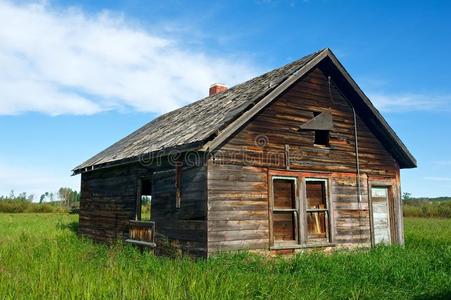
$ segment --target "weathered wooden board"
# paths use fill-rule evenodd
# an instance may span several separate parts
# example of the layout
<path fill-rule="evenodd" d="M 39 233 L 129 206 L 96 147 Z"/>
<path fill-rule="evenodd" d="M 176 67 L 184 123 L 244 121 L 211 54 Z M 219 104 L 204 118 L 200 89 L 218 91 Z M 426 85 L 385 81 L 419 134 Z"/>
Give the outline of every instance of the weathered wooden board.
<path fill-rule="evenodd" d="M 224 250 L 253 249 L 269 249 L 270 226 L 269 219 L 274 216 L 269 210 L 269 199 L 268 172 L 272 170 L 287 170 L 286 150 L 288 145 L 288 158 L 290 172 L 322 174 L 329 179 L 330 199 L 331 234 L 335 244 L 352 245 L 370 245 L 372 232 L 370 215 L 368 178 L 382 178 L 393 181 L 400 169 L 390 153 L 376 137 L 362 119 L 357 115 L 360 173 L 359 185 L 357 181 L 354 126 L 352 109 L 343 95 L 336 87 L 332 85 L 332 101 L 329 92 L 327 78 L 320 69 L 316 69 L 303 80 L 295 85 L 253 119 L 220 147 L 208 164 L 208 253 Z M 333 119 L 334 129 L 330 133 L 330 147 L 318 147 L 313 145 L 314 131 L 299 130 L 300 125 L 311 119 L 315 113 L 329 110 Z M 289 221 L 280 216 L 276 216 L 275 221 L 280 223 L 274 234 L 284 239 L 291 239 Z M 393 183 L 395 190 L 400 183 Z"/>
<path fill-rule="evenodd" d="M 208 166 L 208 189 L 209 193 L 208 204 L 208 251 L 212 252 L 246 248 L 251 249 L 268 246 L 268 228 L 267 175 L 265 169 L 254 167 L 227 165 L 223 166 L 210 162 Z"/>
<path fill-rule="evenodd" d="M 168 164 L 163 164 L 159 166 L 146 167 L 138 164 L 106 169 L 102 169 L 82 174 L 80 216 L 79 234 L 103 242 L 110 242 L 117 239 L 127 239 L 129 234 L 129 220 L 134 219 L 136 211 L 136 201 L 138 193 L 138 182 L 140 178 L 150 176 L 152 180 L 152 200 L 151 211 L 152 219 L 156 224 L 156 233 L 172 241 L 178 241 L 182 251 L 197 256 L 206 256 L 206 216 L 207 212 L 206 189 L 206 166 L 186 167 L 182 169 L 181 188 L 181 208 L 175 208 L 175 169 Z"/>
<path fill-rule="evenodd" d="M 223 145 L 216 154 L 215 161 L 219 163 L 244 164 L 278 169 L 285 167 L 284 145 L 290 144 L 290 169 L 306 170 L 355 172 L 355 142 L 352 110 L 347 101 L 337 88 L 333 86 L 333 100 L 329 95 L 327 79 L 320 69 L 316 69 L 303 80 L 296 84 L 271 105 L 265 109 L 240 131 Z M 359 117 L 357 117 L 361 173 L 395 176 L 396 171 L 394 159 L 369 129 L 367 125 Z M 334 129 L 330 134 L 330 148 L 313 147 L 313 138 L 314 132 L 309 130 L 300 130 L 299 126 L 311 119 L 313 112 L 320 112 L 328 109 L 333 116 Z"/>

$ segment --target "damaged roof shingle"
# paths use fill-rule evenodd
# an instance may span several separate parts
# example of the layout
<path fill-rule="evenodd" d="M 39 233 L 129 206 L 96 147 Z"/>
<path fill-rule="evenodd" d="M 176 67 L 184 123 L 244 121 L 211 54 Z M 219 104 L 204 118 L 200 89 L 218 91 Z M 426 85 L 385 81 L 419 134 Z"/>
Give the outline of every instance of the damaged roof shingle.
<path fill-rule="evenodd" d="M 208 140 L 231 122 L 244 111 L 257 102 L 281 83 L 300 69 L 322 51 L 321 50 L 274 70 L 235 86 L 226 91 L 200 100 L 183 107 L 160 116 L 86 161 L 72 170 L 77 173 L 86 168 L 132 159 L 148 153 L 194 144 L 200 144 Z"/>

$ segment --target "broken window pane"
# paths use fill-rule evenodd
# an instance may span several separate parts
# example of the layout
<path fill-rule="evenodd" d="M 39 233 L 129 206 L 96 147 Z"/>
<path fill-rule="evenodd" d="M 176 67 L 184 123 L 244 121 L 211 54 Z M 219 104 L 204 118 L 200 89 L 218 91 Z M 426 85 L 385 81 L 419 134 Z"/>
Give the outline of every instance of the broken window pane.
<path fill-rule="evenodd" d="M 326 203 L 325 186 L 325 182 L 323 181 L 307 181 L 306 184 L 307 207 L 307 209 L 326 209 L 327 207 Z"/>
<path fill-rule="evenodd" d="M 308 238 L 311 239 L 318 239 L 327 238 L 326 216 L 326 212 L 308 212 L 307 214 L 308 234 Z"/>
<path fill-rule="evenodd" d="M 307 217 L 307 223 L 308 241 L 315 241 L 328 242 L 328 207 L 327 203 L 326 182 L 325 180 L 307 180 L 306 183 L 306 196 L 307 207 L 306 211 Z"/>

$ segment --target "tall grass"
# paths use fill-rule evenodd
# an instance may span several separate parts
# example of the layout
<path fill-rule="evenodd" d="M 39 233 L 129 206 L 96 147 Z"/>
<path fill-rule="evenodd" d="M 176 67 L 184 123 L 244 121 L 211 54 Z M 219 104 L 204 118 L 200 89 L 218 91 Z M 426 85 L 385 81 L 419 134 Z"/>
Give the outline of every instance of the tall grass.
<path fill-rule="evenodd" d="M 67 212 L 66 208 L 60 205 L 52 203 L 34 203 L 29 201 L 23 200 L 0 200 L 0 213 L 48 213 Z"/>
<path fill-rule="evenodd" d="M 438 218 L 451 218 L 451 201 L 417 201 L 414 200 L 410 201 L 404 201 L 403 206 L 403 213 L 405 217 L 409 217 Z"/>
<path fill-rule="evenodd" d="M 77 226 L 77 217 L 63 214 L 0 214 L 0 299 L 141 299 L 369 299 L 410 299 L 414 298 L 449 299 L 451 295 L 451 219 L 406 219 L 406 236 L 407 242 L 405 247 L 378 247 L 369 251 L 341 252 L 327 255 L 322 253 L 302 254 L 290 259 L 284 258 L 271 259 L 246 253 L 226 254 L 206 260 L 194 261 L 187 258 L 172 259 L 157 257 L 118 243 L 112 246 L 99 245 L 78 238 L 75 233 Z"/>

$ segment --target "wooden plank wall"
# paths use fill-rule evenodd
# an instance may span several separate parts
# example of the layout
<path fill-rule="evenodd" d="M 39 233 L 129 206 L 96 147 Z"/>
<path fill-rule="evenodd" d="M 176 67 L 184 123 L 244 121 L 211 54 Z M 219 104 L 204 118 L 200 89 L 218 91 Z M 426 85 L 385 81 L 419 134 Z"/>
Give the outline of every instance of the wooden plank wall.
<path fill-rule="evenodd" d="M 387 178 L 396 178 L 399 168 L 394 159 L 369 129 L 359 115 L 357 119 L 361 172 L 362 204 L 357 203 L 356 162 L 352 109 L 343 95 L 336 87 L 332 86 L 332 101 L 329 94 L 328 80 L 322 71 L 317 68 L 281 96 L 222 145 L 208 164 L 209 210 L 208 228 L 209 246 L 209 253 L 221 250 L 252 248 L 268 249 L 268 218 L 267 214 L 268 200 L 267 170 L 282 170 L 287 168 L 285 154 L 286 144 L 289 148 L 289 171 L 310 172 L 328 172 L 331 176 L 332 199 L 336 226 L 335 231 L 336 242 L 340 244 L 370 244 L 370 225 L 368 205 L 368 176 L 383 176 Z M 328 109 L 333 117 L 334 129 L 330 134 L 330 147 L 313 146 L 314 131 L 300 131 L 299 126 L 312 118 L 314 112 L 320 112 Z M 238 230 L 242 230 L 243 235 L 239 235 Z M 239 227 L 244 223 L 247 227 Z"/>
<path fill-rule="evenodd" d="M 137 165 L 125 166 L 105 169 L 84 173 L 81 175 L 81 195 L 79 221 L 79 234 L 100 242 L 111 242 L 117 239 L 125 239 L 128 233 L 128 224 L 129 220 L 134 218 L 136 206 L 137 184 L 137 177 L 152 173 L 148 169 Z"/>
<path fill-rule="evenodd" d="M 130 219 L 134 219 L 136 207 L 137 183 L 140 177 L 152 175 L 152 203 L 151 208 L 152 220 L 156 222 L 156 231 L 159 237 L 163 236 L 168 239 L 184 253 L 195 256 L 206 256 L 206 166 L 186 168 L 182 169 L 181 192 L 181 208 L 175 208 L 175 168 L 166 165 L 161 169 L 151 169 L 138 164 L 110 168 L 98 170 L 82 174 L 81 183 L 81 196 L 79 234 L 100 242 L 111 242 L 117 239 L 126 239 L 128 234 L 128 223 Z"/>
<path fill-rule="evenodd" d="M 233 165 L 221 165 L 210 162 L 208 166 L 208 253 L 219 251 L 226 251 L 238 249 L 260 249 L 268 247 L 269 237 L 267 179 L 267 173 L 265 168 Z"/>
<path fill-rule="evenodd" d="M 310 171 L 355 172 L 355 158 L 353 117 L 352 110 L 344 97 L 337 88 L 332 87 L 333 103 L 330 99 L 326 76 L 317 68 L 303 80 L 297 83 L 256 117 L 247 125 L 223 145 L 217 153 L 215 159 L 217 163 L 245 164 L 278 169 L 285 167 L 284 154 L 285 144 L 290 145 L 290 168 Z M 395 162 L 391 155 L 371 132 L 359 116 L 357 119 L 359 140 L 361 173 L 396 176 Z M 335 129 L 330 133 L 330 148 L 313 147 L 314 132 L 305 130 L 299 132 L 299 126 L 313 117 L 313 112 L 320 112 L 330 108 Z"/>
<path fill-rule="evenodd" d="M 156 223 L 156 234 L 163 235 L 171 241 L 176 241 L 175 245 L 179 246 L 182 252 L 198 257 L 205 257 L 207 252 L 206 238 L 207 217 L 206 166 L 199 167 L 183 167 L 181 177 L 181 204 L 180 208 L 176 208 L 175 169 L 153 173 L 153 180 L 152 213 L 152 218 Z"/>
<path fill-rule="evenodd" d="M 331 176 L 331 187 L 332 205 L 335 223 L 335 243 L 346 245 L 359 244 L 363 246 L 371 246 L 370 225 L 370 219 L 368 207 L 368 193 L 367 178 L 366 174 L 361 175 L 360 181 L 361 187 L 361 201 L 359 204 L 357 193 L 357 184 L 356 175 L 352 173 L 333 173 Z"/>

